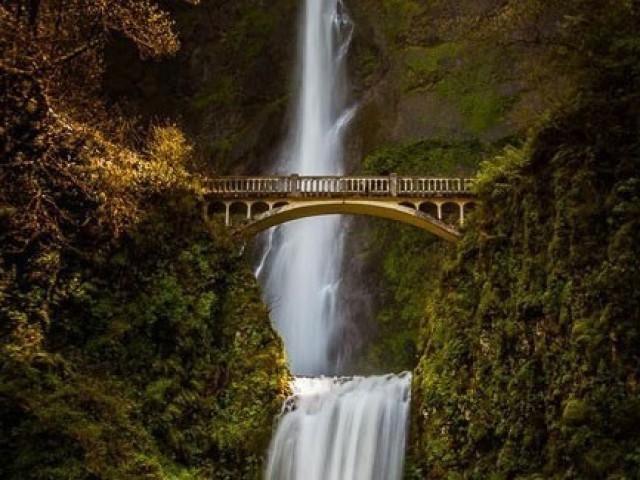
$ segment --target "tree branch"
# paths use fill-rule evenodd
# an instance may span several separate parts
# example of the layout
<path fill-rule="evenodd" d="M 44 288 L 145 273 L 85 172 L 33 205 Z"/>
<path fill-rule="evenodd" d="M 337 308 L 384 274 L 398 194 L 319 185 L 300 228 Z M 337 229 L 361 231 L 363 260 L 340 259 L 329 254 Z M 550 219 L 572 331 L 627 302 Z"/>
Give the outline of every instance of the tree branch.
<path fill-rule="evenodd" d="M 77 57 L 81 55 L 85 52 L 93 48 L 98 44 L 98 40 L 92 40 L 86 44 L 79 47 L 57 58 L 51 62 L 51 64 L 57 66 L 72 60 Z"/>

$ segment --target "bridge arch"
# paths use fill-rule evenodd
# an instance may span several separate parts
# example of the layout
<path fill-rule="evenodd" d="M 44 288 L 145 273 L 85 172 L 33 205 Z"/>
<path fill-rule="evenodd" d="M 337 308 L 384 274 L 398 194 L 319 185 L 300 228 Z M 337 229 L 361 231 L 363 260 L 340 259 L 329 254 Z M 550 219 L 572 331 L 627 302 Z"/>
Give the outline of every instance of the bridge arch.
<path fill-rule="evenodd" d="M 403 222 L 430 232 L 447 241 L 454 242 L 458 241 L 459 233 L 455 228 L 432 216 L 410 207 L 391 202 L 385 203 L 362 200 L 337 200 L 309 201 L 299 202 L 275 208 L 255 217 L 239 229 L 245 234 L 251 236 L 272 227 L 298 219 L 333 214 L 350 214 L 370 216 Z"/>
<path fill-rule="evenodd" d="M 226 225 L 230 227 L 242 225 L 244 232 L 251 234 L 295 219 L 327 214 L 347 214 L 366 215 L 400 221 L 431 232 L 448 241 L 456 241 L 458 237 L 457 226 L 465 223 L 465 213 L 473 209 L 475 196 L 471 189 L 473 180 L 468 178 L 401 177 L 393 173 L 386 176 L 302 176 L 295 174 L 284 176 L 242 177 L 216 177 L 207 179 L 203 182 L 205 199 L 204 211 L 206 219 L 212 213 L 224 213 Z M 215 205 L 206 205 L 212 200 Z"/>
<path fill-rule="evenodd" d="M 264 201 L 256 201 L 251 204 L 251 215 L 253 216 L 262 214 L 268 211 L 272 208 L 270 204 Z"/>
<path fill-rule="evenodd" d="M 441 204 L 441 213 L 440 218 L 446 221 L 451 222 L 462 222 L 463 214 L 463 204 L 459 204 L 455 202 L 450 201 L 446 201 Z"/>
<path fill-rule="evenodd" d="M 441 214 L 439 204 L 431 201 L 430 201 L 420 203 L 419 207 L 418 207 L 421 212 L 425 213 L 434 217 L 435 218 L 441 218 Z"/>
<path fill-rule="evenodd" d="M 224 214 L 228 207 L 226 202 L 220 200 L 211 202 L 206 205 L 206 215 L 207 217 L 218 214 Z"/>
<path fill-rule="evenodd" d="M 235 201 L 229 203 L 229 212 L 230 216 L 234 217 L 239 217 L 250 218 L 251 216 L 250 204 L 246 202 L 242 201 Z"/>
<path fill-rule="evenodd" d="M 401 206 L 402 206 L 415 210 L 417 210 L 417 208 L 415 204 L 411 202 L 405 201 L 403 201 L 398 204 Z"/>

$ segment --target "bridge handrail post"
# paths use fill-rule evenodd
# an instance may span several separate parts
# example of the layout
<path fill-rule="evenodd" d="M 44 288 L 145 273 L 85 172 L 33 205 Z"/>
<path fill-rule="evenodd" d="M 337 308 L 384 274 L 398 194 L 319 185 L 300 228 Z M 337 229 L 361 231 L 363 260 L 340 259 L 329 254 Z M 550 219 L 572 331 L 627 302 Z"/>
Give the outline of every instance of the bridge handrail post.
<path fill-rule="evenodd" d="M 396 173 L 390 173 L 389 178 L 389 192 L 390 196 L 395 197 L 399 196 L 398 195 L 398 177 Z"/>
<path fill-rule="evenodd" d="M 290 192 L 292 197 L 299 197 L 300 195 L 300 182 L 299 175 L 297 174 L 293 174 L 289 176 L 290 182 Z"/>

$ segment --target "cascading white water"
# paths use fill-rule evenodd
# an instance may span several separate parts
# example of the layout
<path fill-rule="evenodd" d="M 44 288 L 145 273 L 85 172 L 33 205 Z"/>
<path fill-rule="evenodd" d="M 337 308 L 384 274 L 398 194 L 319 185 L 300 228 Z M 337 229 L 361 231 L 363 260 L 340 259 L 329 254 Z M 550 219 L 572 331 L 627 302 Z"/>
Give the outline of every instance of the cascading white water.
<path fill-rule="evenodd" d="M 262 283 L 277 329 L 283 338 L 293 373 L 305 375 L 325 374 L 335 370 L 336 357 L 329 354 L 330 344 L 340 323 L 337 300 L 343 249 L 342 224 L 338 216 L 302 220 L 285 225 L 270 233 L 267 241 L 268 249 L 256 272 Z M 346 108 L 346 85 L 344 71 L 344 58 L 350 41 L 352 26 L 340 0 L 307 0 L 302 18 L 300 61 L 300 85 L 297 109 L 286 153 L 276 167 L 277 172 L 311 175 L 343 174 L 342 151 L 342 140 L 344 128 L 353 114 L 353 109 Z"/>
<path fill-rule="evenodd" d="M 269 480 L 396 480 L 402 479 L 411 376 L 407 374 L 371 377 L 357 377 L 349 379 L 323 378 L 297 378 L 293 384 L 294 394 L 285 405 L 285 412 L 281 419 L 275 436 L 272 440 L 266 476 Z"/>
<path fill-rule="evenodd" d="M 362 378 L 296 378 L 293 383 L 294 395 L 287 401 L 270 446 L 266 480 L 399 480 L 402 475 L 410 389 L 410 374 Z M 344 226 L 339 217 L 332 216 L 296 221 L 271 230 L 265 242 L 266 251 L 255 270 L 272 311 L 276 328 L 283 337 L 292 372 L 299 375 L 324 375 L 336 372 L 340 362 L 339 348 L 334 343 L 342 322 L 338 302 L 342 263 Z M 300 46 L 300 84 L 296 114 L 286 153 L 275 169 L 276 173 L 315 175 L 343 174 L 343 133 L 356 109 L 346 107 L 346 82 L 344 62 L 353 28 L 341 0 L 304 0 Z"/>

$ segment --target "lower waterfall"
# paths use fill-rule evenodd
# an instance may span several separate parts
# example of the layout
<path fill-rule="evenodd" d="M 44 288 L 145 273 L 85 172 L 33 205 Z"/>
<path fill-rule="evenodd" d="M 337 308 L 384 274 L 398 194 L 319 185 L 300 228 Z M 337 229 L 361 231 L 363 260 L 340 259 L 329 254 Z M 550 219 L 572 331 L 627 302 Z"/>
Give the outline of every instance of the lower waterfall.
<path fill-rule="evenodd" d="M 398 375 L 344 378 L 323 377 L 319 378 L 297 377 L 293 383 L 294 394 L 287 400 L 270 448 L 266 476 L 267 480 L 398 480 L 402 478 L 410 396 L 411 374 L 405 373 Z"/>

